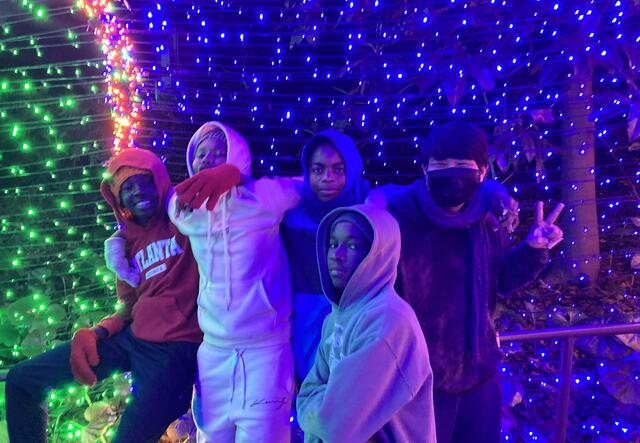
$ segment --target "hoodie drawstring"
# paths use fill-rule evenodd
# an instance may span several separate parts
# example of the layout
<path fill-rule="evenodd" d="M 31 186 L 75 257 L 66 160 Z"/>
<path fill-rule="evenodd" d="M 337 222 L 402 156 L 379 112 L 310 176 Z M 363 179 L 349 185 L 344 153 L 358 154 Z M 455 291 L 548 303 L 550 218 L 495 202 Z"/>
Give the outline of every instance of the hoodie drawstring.
<path fill-rule="evenodd" d="M 234 357 L 235 357 L 232 376 L 232 388 L 231 395 L 229 399 L 230 403 L 232 401 L 234 396 L 235 391 L 235 387 L 236 371 L 240 361 L 242 365 L 243 389 L 243 401 L 242 408 L 244 409 L 246 405 L 246 395 L 247 391 L 246 380 L 246 364 L 243 356 L 245 349 L 242 350 L 234 349 Z"/>
<path fill-rule="evenodd" d="M 211 282 L 212 262 L 213 258 L 212 231 L 212 211 L 207 211 L 207 265 L 205 275 L 205 284 L 204 289 L 206 290 Z"/>
<path fill-rule="evenodd" d="M 229 248 L 228 228 L 228 224 L 226 206 L 226 198 L 222 206 L 222 226 L 223 246 L 224 244 L 223 250 L 225 278 L 225 294 L 226 298 L 227 310 L 228 312 L 230 310 L 231 298 L 231 280 L 230 276 L 231 272 L 231 264 Z"/>

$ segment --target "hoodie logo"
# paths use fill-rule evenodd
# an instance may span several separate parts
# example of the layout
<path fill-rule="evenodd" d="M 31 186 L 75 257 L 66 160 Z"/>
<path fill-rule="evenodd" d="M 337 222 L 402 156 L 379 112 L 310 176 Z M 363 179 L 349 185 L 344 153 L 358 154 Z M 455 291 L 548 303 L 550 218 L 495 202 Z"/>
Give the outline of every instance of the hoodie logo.
<path fill-rule="evenodd" d="M 175 235 L 173 237 L 152 242 L 135 254 L 135 261 L 138 268 L 141 273 L 150 267 L 173 256 L 181 254 L 185 251 L 178 245 Z M 158 274 L 166 269 L 166 264 L 163 269 L 156 272 L 149 272 L 146 277 L 148 278 Z"/>
<path fill-rule="evenodd" d="M 334 329 L 324 342 L 330 347 L 328 359 L 328 363 L 330 370 L 333 370 L 336 365 L 346 357 L 342 349 L 343 345 L 343 336 L 344 328 L 340 323 L 335 323 Z"/>

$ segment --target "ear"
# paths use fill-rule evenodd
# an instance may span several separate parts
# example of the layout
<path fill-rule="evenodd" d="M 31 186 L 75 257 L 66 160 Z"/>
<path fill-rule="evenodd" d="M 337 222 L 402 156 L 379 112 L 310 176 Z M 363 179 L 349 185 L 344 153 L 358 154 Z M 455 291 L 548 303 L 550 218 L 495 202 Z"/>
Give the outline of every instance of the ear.
<path fill-rule="evenodd" d="M 121 213 L 122 217 L 127 220 L 133 220 L 133 213 L 127 208 L 122 208 Z"/>

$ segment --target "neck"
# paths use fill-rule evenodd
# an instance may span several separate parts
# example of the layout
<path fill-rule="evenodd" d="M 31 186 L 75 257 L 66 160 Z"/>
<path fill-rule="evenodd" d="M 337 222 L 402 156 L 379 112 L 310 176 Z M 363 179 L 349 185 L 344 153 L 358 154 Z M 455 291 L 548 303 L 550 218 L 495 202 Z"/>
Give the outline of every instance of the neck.
<path fill-rule="evenodd" d="M 465 205 L 464 202 L 463 204 L 457 205 L 458 206 L 444 208 L 447 212 L 455 214 L 455 213 L 459 213 Z"/>
<path fill-rule="evenodd" d="M 340 305 L 340 303 L 344 288 L 335 288 L 335 286 L 334 285 L 335 291 L 335 301 L 337 305 Z"/>
<path fill-rule="evenodd" d="M 146 218 L 142 219 L 135 217 L 133 220 L 135 223 L 142 227 L 146 227 L 146 226 L 151 218 L 151 217 Z"/>

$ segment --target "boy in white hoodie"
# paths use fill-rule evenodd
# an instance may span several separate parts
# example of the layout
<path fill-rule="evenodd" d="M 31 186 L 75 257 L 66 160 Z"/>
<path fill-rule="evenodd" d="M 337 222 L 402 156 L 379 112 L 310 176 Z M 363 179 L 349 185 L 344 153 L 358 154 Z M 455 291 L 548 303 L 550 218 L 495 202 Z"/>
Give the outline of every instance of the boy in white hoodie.
<path fill-rule="evenodd" d="M 279 232 L 279 226 L 286 212 L 300 203 L 302 181 L 286 178 L 263 178 L 256 180 L 249 179 L 251 158 L 247 141 L 231 128 L 218 122 L 207 122 L 192 136 L 187 149 L 187 167 L 191 175 L 226 162 L 237 167 L 244 177 L 243 183 L 222 195 L 211 211 L 206 208 L 182 211 L 175 196 L 169 203 L 169 215 L 180 231 L 189 237 L 199 270 L 198 321 L 205 338 L 198 351 L 198 371 L 193 408 L 199 442 L 288 442 L 290 438 L 289 421 L 290 406 L 294 389 L 292 352 L 290 341 L 291 286 L 288 263 Z"/>
<path fill-rule="evenodd" d="M 317 238 L 317 253 L 322 289 L 332 305 L 332 311 L 324 321 L 320 343 L 314 364 L 301 386 L 297 401 L 298 419 L 305 436 L 305 442 L 332 442 L 358 443 L 367 441 L 386 442 L 435 442 L 435 424 L 432 393 L 433 379 L 426 343 L 415 314 L 409 305 L 397 295 L 394 289 L 400 252 L 400 235 L 398 224 L 389 213 L 370 204 L 334 209 L 320 223 Z"/>

